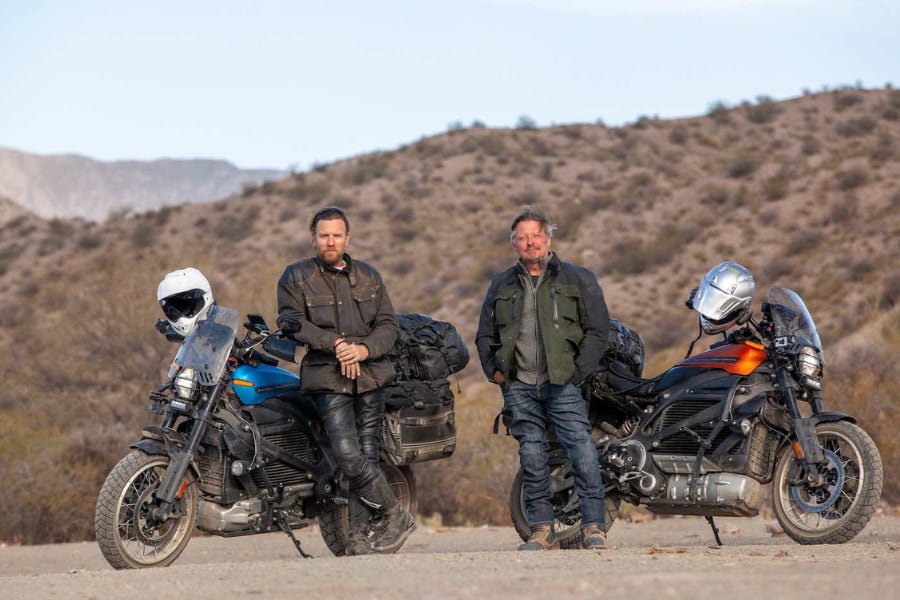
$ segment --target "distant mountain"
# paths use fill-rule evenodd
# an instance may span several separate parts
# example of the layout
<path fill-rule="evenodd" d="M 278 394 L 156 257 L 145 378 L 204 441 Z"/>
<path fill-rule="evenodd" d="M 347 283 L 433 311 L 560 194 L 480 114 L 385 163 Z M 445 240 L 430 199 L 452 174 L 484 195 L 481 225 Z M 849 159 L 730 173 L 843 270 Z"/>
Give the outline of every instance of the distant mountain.
<path fill-rule="evenodd" d="M 142 213 L 171 205 L 208 202 L 221 199 L 241 191 L 244 185 L 256 186 L 265 181 L 282 178 L 287 173 L 276 170 L 242 170 L 226 161 L 201 159 L 191 160 L 162 159 L 153 161 L 121 161 L 105 162 L 74 154 L 58 155 L 36 155 L 0 147 L 0 194 L 42 218 L 82 218 L 94 221 L 104 221 L 112 214 L 122 212 Z"/>

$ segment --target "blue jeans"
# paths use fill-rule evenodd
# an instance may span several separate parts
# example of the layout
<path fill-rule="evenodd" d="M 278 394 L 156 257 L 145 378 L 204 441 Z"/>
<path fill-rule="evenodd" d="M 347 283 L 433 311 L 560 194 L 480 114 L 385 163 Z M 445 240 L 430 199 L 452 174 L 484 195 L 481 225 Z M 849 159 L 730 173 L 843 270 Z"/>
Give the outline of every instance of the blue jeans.
<path fill-rule="evenodd" d="M 546 437 L 548 425 L 553 425 L 560 443 L 573 466 L 576 491 L 579 499 L 582 516 L 582 528 L 590 524 L 603 526 L 605 513 L 602 482 L 596 448 L 591 437 L 591 426 L 588 419 L 586 403 L 578 389 L 573 384 L 555 385 L 548 383 L 532 385 L 513 380 L 502 386 L 505 408 L 510 418 L 509 431 L 519 444 L 519 453 L 524 485 L 526 515 L 530 526 L 554 523 Z"/>

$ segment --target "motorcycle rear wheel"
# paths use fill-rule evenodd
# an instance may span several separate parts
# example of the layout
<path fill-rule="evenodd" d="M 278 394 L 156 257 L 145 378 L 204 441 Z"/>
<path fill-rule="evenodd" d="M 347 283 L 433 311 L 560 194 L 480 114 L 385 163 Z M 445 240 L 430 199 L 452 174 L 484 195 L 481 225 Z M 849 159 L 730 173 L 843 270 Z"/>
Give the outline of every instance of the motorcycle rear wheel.
<path fill-rule="evenodd" d="M 579 500 L 574 488 L 574 473 L 572 465 L 561 449 L 550 453 L 549 461 L 554 520 L 553 527 L 562 549 L 576 549 L 581 548 L 583 537 L 581 530 L 581 514 Z M 518 469 L 510 491 L 509 504 L 511 519 L 518 534 L 523 541 L 528 541 L 532 532 L 526 516 L 522 469 Z M 605 513 L 604 530 L 609 531 L 618 515 L 621 499 L 606 493 L 605 498 Z"/>
<path fill-rule="evenodd" d="M 845 421 L 818 424 L 816 434 L 828 462 L 825 468 L 825 485 L 818 488 L 792 484 L 787 480 L 796 459 L 790 447 L 783 449 L 776 466 L 772 490 L 775 516 L 787 535 L 800 544 L 835 544 L 847 542 L 859 533 L 868 523 L 880 498 L 883 484 L 883 466 L 878 450 L 870 436 L 858 426 Z"/>
<path fill-rule="evenodd" d="M 154 507 L 153 492 L 158 488 L 170 461 L 167 456 L 149 455 L 137 449 L 122 458 L 109 473 L 100 490 L 95 511 L 95 532 L 102 555 L 114 569 L 132 569 L 168 566 L 178 558 L 189 542 L 197 519 L 198 495 L 195 476 L 190 471 L 187 475 L 184 493 L 173 508 L 174 516 L 162 523 L 156 523 L 149 518 L 149 510 Z"/>
<path fill-rule="evenodd" d="M 319 515 L 318 520 L 321 534 L 329 550 L 336 556 L 346 556 L 349 542 L 349 533 L 353 530 L 351 524 L 370 538 L 379 524 L 378 516 L 351 491 L 348 504 L 339 505 L 324 511 Z M 402 506 L 415 517 L 417 507 L 417 490 L 414 475 L 410 466 L 399 467 L 382 463 L 380 466 Z M 399 548 L 380 553 L 396 553 Z"/>

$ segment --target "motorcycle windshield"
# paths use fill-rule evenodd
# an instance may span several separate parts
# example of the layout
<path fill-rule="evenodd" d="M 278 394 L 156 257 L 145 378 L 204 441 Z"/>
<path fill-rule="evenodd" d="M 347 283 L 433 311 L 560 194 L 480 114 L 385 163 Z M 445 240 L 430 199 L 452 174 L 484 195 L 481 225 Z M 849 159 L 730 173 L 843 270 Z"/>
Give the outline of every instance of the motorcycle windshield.
<path fill-rule="evenodd" d="M 789 289 L 780 287 L 774 287 L 769 292 L 768 303 L 770 307 L 774 329 L 774 337 L 779 344 L 787 347 L 806 345 L 815 347 L 822 355 L 822 344 L 814 322 L 808 310 L 800 296 L 795 292 Z"/>
<path fill-rule="evenodd" d="M 175 358 L 169 377 L 173 376 L 179 369 L 194 369 L 200 383 L 204 385 L 212 385 L 217 382 L 225 366 L 234 342 L 240 321 L 237 311 L 229 308 L 213 305 L 206 319 L 198 322 L 196 326 L 185 339 Z"/>

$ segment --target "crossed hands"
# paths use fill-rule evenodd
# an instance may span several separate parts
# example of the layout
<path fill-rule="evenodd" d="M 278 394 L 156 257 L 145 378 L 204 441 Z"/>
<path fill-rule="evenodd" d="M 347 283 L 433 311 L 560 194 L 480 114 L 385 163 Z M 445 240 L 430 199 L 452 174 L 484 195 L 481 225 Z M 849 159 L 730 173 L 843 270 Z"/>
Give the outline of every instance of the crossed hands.
<path fill-rule="evenodd" d="M 364 344 L 358 344 L 346 341 L 342 338 L 336 341 L 334 348 L 335 353 L 341 365 L 341 371 L 342 375 L 354 381 L 360 374 L 360 363 L 370 356 L 368 349 Z"/>

